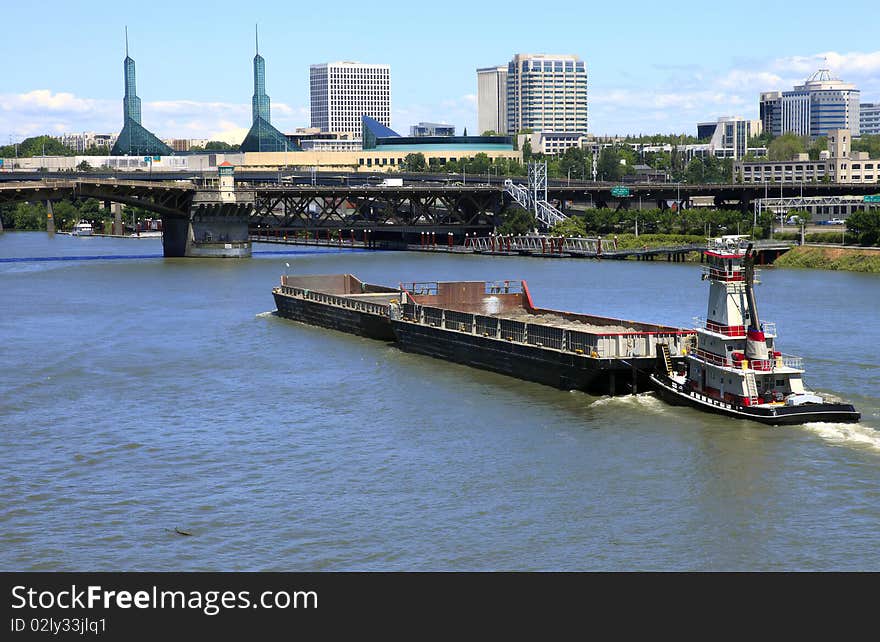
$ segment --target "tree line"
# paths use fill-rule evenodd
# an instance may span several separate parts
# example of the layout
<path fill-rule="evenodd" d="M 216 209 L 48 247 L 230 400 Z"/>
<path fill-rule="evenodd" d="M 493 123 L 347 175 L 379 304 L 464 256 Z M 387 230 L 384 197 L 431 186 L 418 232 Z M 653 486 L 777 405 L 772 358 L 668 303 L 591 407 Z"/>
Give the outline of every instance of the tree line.
<path fill-rule="evenodd" d="M 53 202 L 53 218 L 56 231 L 71 231 L 79 221 L 88 221 L 98 228 L 109 230 L 113 217 L 110 211 L 103 208 L 101 202 L 92 198 L 81 200 L 61 200 Z M 4 229 L 24 231 L 45 231 L 47 227 L 47 208 L 44 201 L 12 203 L 0 205 L 0 217 Z M 142 208 L 125 205 L 122 210 L 123 222 L 134 220 L 140 221 L 149 218 L 155 218 L 156 214 Z"/>

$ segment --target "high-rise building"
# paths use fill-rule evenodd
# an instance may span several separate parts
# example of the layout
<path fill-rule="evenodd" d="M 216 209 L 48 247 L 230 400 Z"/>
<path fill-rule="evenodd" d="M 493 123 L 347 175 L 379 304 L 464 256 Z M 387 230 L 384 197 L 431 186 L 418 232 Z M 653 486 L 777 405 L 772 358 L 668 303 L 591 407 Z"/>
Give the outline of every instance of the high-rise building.
<path fill-rule="evenodd" d="M 880 135 L 880 103 L 860 103 L 860 126 L 859 130 L 861 136 L 870 135 Z"/>
<path fill-rule="evenodd" d="M 831 130 L 848 129 L 854 137 L 859 135 L 860 122 L 859 115 L 859 103 L 860 91 L 852 84 L 833 77 L 828 69 L 820 69 L 801 85 L 796 86 L 790 91 L 762 93 L 760 97 L 760 111 L 765 130 L 776 136 L 791 132 L 801 136 L 808 136 L 814 138 L 827 135 Z"/>
<path fill-rule="evenodd" d="M 265 59 L 259 54 L 258 39 L 258 34 L 255 30 L 255 56 L 253 61 L 254 91 L 252 99 L 252 126 L 240 147 L 241 152 L 276 152 L 293 151 L 298 148 L 289 142 L 286 136 L 271 124 L 270 99 L 266 92 Z"/>
<path fill-rule="evenodd" d="M 125 91 L 123 101 L 123 128 L 117 138 L 111 150 L 111 155 L 116 156 L 130 155 L 135 156 L 159 156 L 172 154 L 172 149 L 149 131 L 144 128 L 141 123 L 141 102 L 136 91 L 136 84 L 135 61 L 129 56 L 127 31 L 126 27 L 126 55 L 124 61 L 124 73 Z"/>
<path fill-rule="evenodd" d="M 311 126 L 319 129 L 323 132 L 348 133 L 360 138 L 362 134 L 362 116 L 367 116 L 374 119 L 386 127 L 390 127 L 390 65 L 366 64 L 356 62 L 342 61 L 311 65 L 310 76 Z"/>
<path fill-rule="evenodd" d="M 759 115 L 762 122 L 763 131 L 775 136 L 781 134 L 781 107 L 782 93 L 777 90 L 772 92 L 764 92 L 760 94 L 759 111 Z"/>
<path fill-rule="evenodd" d="M 585 63 L 573 55 L 516 54 L 508 64 L 507 71 L 507 130 L 512 133 L 527 129 L 537 132 L 588 132 L 588 108 L 587 75 Z"/>
<path fill-rule="evenodd" d="M 499 134 L 508 134 L 507 121 L 507 80 L 508 76 L 507 65 L 477 69 L 477 84 L 478 134 L 488 131 L 493 131 Z"/>

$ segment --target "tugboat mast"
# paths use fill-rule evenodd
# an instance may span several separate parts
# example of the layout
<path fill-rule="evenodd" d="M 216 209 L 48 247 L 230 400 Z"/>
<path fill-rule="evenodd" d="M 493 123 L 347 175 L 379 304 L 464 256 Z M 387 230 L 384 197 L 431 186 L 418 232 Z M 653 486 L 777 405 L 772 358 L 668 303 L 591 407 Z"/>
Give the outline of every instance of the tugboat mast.
<path fill-rule="evenodd" d="M 765 360 L 769 358 L 766 342 L 766 338 L 761 328 L 754 289 L 755 273 L 755 254 L 753 250 L 753 244 L 749 243 L 743 258 L 743 263 L 746 299 L 749 307 L 749 321 L 745 351 L 746 358 L 750 360 Z"/>

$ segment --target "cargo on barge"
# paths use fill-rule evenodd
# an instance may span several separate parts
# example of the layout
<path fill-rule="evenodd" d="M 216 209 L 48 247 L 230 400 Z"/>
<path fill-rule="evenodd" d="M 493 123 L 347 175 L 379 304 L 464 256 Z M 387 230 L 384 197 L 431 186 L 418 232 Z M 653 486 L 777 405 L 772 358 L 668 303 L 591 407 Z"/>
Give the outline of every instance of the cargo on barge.
<path fill-rule="evenodd" d="M 363 283 L 352 275 L 282 277 L 282 285 L 273 291 L 280 316 L 376 339 L 394 341 L 402 350 L 443 359 L 563 389 L 576 389 L 601 394 L 627 394 L 646 389 L 661 347 L 675 361 L 685 354 L 695 333 L 685 329 L 534 307 L 526 281 L 466 281 L 413 283 L 393 288 Z"/>

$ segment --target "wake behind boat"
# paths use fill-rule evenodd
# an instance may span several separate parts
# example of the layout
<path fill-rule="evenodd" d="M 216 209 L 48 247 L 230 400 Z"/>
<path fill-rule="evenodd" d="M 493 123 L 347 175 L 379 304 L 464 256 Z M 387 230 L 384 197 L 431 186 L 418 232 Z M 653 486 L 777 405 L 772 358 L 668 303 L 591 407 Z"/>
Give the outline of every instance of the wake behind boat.
<path fill-rule="evenodd" d="M 689 349 L 684 367 L 674 368 L 667 346 L 658 346 L 658 366 L 650 378 L 652 384 L 663 399 L 675 405 L 689 405 L 703 410 L 772 425 L 800 424 L 810 422 L 858 422 L 861 416 L 852 405 L 825 398 L 807 389 L 803 380 L 803 359 L 776 351 L 776 329 L 774 323 L 760 321 L 754 290 L 756 282 L 752 245 L 741 236 L 726 236 L 710 240 L 704 252 L 707 262 L 702 279 L 711 281 L 706 323 L 697 329 L 696 347 Z"/>

